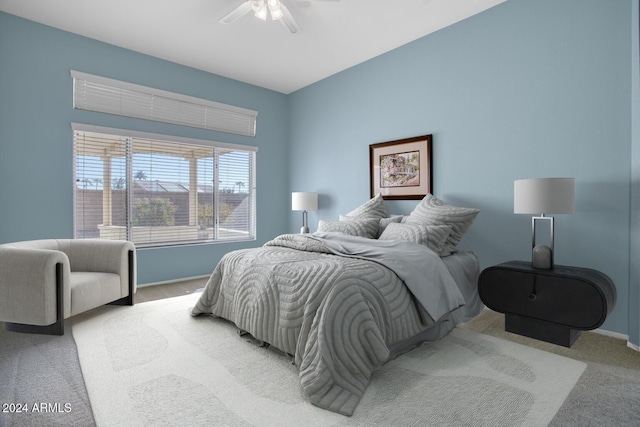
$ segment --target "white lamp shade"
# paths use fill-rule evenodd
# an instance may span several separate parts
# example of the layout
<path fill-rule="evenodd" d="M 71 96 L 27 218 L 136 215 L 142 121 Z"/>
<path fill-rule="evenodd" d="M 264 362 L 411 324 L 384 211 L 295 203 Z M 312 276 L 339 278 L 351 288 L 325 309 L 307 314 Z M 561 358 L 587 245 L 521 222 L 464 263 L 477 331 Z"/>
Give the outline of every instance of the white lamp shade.
<path fill-rule="evenodd" d="M 523 179 L 514 181 L 514 214 L 571 214 L 575 212 L 575 178 L 539 178 L 537 179 Z"/>
<path fill-rule="evenodd" d="M 292 192 L 292 211 L 309 211 L 318 209 L 318 192 Z"/>

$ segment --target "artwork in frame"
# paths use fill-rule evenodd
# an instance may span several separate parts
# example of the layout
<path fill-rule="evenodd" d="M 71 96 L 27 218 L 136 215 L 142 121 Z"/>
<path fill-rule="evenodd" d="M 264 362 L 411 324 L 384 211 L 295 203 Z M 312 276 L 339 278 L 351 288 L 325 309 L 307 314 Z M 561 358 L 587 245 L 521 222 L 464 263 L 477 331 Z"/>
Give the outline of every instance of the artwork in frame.
<path fill-rule="evenodd" d="M 432 134 L 374 144 L 370 144 L 370 178 L 371 198 L 380 193 L 384 199 L 421 199 L 427 194 L 432 192 Z"/>

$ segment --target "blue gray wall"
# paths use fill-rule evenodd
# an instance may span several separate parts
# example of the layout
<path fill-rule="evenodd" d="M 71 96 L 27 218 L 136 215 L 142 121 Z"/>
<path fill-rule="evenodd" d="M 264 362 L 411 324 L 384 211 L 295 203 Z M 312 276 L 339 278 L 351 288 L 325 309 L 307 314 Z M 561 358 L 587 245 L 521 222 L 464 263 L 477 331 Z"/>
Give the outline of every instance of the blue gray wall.
<path fill-rule="evenodd" d="M 139 273 L 141 284 L 209 273 L 222 255 L 232 249 L 258 245 L 280 233 L 299 230 L 300 212 L 290 212 L 290 191 L 319 191 L 320 210 L 309 214 L 312 230 L 320 219 L 333 219 L 369 199 L 368 144 L 430 133 L 434 136 L 434 193 L 445 201 L 482 210 L 460 247 L 477 251 L 483 267 L 512 259 L 529 259 L 530 217 L 512 214 L 513 180 L 526 177 L 573 176 L 577 181 L 576 214 L 556 217 L 556 262 L 599 269 L 612 277 L 618 288 L 618 306 L 602 328 L 631 336 L 632 343 L 639 342 L 638 246 L 628 237 L 640 235 L 640 223 L 630 205 L 640 203 L 640 186 L 636 179 L 639 167 L 638 76 L 632 77 L 632 61 L 638 61 L 638 11 L 637 0 L 509 0 L 503 4 L 287 96 L 136 53 L 0 13 L 0 242 L 72 236 L 72 138 L 70 121 L 258 146 L 258 241 L 245 244 L 221 244 L 140 250 Z M 72 110 L 70 69 L 96 74 L 258 110 L 258 136 L 251 138 Z M 389 213 L 409 213 L 417 201 L 387 202 Z"/>
<path fill-rule="evenodd" d="M 288 229 L 288 176 L 286 171 L 288 122 L 287 99 L 285 95 L 147 56 L 41 25 L 0 12 L 0 242 L 46 238 L 68 238 L 73 236 L 72 122 L 257 146 L 258 217 L 257 241 L 240 244 L 217 244 L 138 250 L 139 282 L 143 284 L 210 273 L 222 255 L 232 249 L 257 245 Z M 253 138 L 83 111 L 73 110 L 71 69 L 247 108 L 259 111 L 257 136 Z"/>
<path fill-rule="evenodd" d="M 631 128 L 631 0 L 510 0 L 487 11 L 331 77 L 290 95 L 291 151 L 290 171 L 292 191 L 319 191 L 321 209 L 310 214 L 310 226 L 314 230 L 318 219 L 334 220 L 369 198 L 369 144 L 433 133 L 434 194 L 449 203 L 482 209 L 474 224 L 460 245 L 477 252 L 483 267 L 513 259 L 530 260 L 530 216 L 513 214 L 513 181 L 524 177 L 576 177 L 576 214 L 556 216 L 556 263 L 601 269 L 615 281 L 619 295 L 617 307 L 602 328 L 627 334 L 629 315 L 629 228 Z M 386 202 L 389 213 L 409 213 L 418 202 L 412 201 Z M 292 224 L 299 225 L 298 215 L 292 213 Z"/>

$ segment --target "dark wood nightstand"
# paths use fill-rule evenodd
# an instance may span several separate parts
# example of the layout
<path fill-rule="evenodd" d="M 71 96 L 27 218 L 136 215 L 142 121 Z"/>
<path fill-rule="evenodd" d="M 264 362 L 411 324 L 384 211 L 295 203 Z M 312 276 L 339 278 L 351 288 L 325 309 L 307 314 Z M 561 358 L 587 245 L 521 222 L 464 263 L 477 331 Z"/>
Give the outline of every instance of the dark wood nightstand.
<path fill-rule="evenodd" d="M 479 275 L 478 286 L 480 298 L 487 307 L 495 311 L 505 314 L 505 330 L 511 332 L 560 345 L 570 347 L 579 336 L 582 330 L 593 330 L 600 326 L 615 306 L 617 297 L 615 285 L 608 276 L 596 270 L 584 268 L 557 265 L 551 270 L 533 268 L 530 262 L 511 261 L 487 268 Z"/>

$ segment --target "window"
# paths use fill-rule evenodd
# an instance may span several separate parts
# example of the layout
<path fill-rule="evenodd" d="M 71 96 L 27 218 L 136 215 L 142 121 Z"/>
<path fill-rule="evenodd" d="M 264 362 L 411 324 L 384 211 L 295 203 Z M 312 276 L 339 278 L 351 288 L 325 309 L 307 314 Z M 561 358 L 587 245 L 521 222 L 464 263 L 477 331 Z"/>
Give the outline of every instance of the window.
<path fill-rule="evenodd" d="M 74 229 L 76 238 L 93 238 L 130 240 L 140 247 L 204 242 L 255 239 L 255 158 L 257 147 L 252 147 L 195 140 L 74 124 Z"/>

